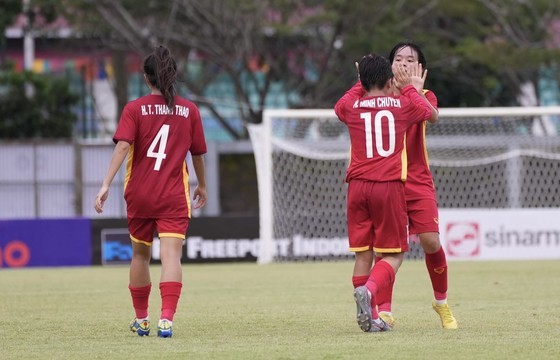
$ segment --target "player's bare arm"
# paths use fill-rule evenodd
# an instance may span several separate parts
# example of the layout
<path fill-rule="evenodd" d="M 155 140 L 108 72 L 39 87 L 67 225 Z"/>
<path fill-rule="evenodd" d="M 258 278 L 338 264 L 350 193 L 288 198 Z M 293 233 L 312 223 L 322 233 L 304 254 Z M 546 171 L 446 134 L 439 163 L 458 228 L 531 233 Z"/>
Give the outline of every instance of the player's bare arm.
<path fill-rule="evenodd" d="M 201 208 L 206 205 L 207 199 L 206 181 L 205 172 L 205 166 L 204 157 L 201 155 L 193 155 L 192 157 L 194 170 L 198 180 L 198 184 L 194 192 L 194 209 Z"/>
<path fill-rule="evenodd" d="M 415 65 L 410 67 L 410 69 L 414 75 L 411 75 L 414 77 L 413 84 L 421 96 L 431 109 L 431 113 L 430 117 L 425 120 L 431 123 L 435 123 L 438 119 L 439 114 L 437 109 L 435 109 L 426 97 L 424 91 L 424 86 L 427 75 L 428 70 L 422 68 L 422 64 L 416 62 Z M 418 82 L 414 83 L 415 79 Z"/>
<path fill-rule="evenodd" d="M 438 115 L 439 115 L 438 111 L 434 108 L 426 97 L 424 93 L 424 87 L 427 76 L 428 70 L 423 68 L 422 64 L 416 63 L 412 66 L 409 67 L 412 72 L 413 80 L 413 84 L 419 93 L 425 101 L 431 108 L 431 113 L 430 117 L 425 120 L 431 123 L 435 123 L 438 119 Z"/>
<path fill-rule="evenodd" d="M 427 76 L 428 69 L 424 69 L 421 63 L 415 62 L 407 67 L 405 66 L 406 71 L 410 72 L 411 78 L 411 82 L 421 96 L 431 108 L 431 113 L 430 117 L 425 120 L 431 123 L 435 123 L 438 118 L 438 111 L 433 107 L 425 96 L 424 91 L 424 86 Z"/>
<path fill-rule="evenodd" d="M 103 212 L 103 206 L 108 197 L 109 193 L 109 188 L 115 176 L 122 164 L 125 158 L 128 153 L 130 146 L 129 142 L 123 141 L 119 141 L 115 147 L 109 167 L 107 174 L 104 179 L 101 188 L 95 198 L 94 204 L 94 208 L 98 214 Z"/>
<path fill-rule="evenodd" d="M 423 90 L 420 94 L 426 103 L 430 106 L 431 110 L 431 115 L 428 119 L 424 119 L 427 121 L 431 123 L 434 123 L 438 121 L 439 113 L 439 111 L 432 106 L 432 105 L 426 97 L 424 93 L 424 91 Z"/>

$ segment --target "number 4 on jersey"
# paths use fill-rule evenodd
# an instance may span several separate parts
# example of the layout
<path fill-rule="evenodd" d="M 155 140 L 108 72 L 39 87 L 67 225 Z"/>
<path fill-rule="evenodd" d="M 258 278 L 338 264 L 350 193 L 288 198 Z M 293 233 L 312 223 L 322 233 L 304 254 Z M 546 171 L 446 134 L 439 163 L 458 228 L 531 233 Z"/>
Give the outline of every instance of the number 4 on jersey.
<path fill-rule="evenodd" d="M 164 124 L 160 129 L 151 144 L 147 152 L 147 157 L 155 158 L 156 160 L 154 167 L 154 171 L 159 171 L 163 160 L 167 157 L 165 151 L 167 143 L 169 131 L 169 125 Z M 158 146 L 157 152 L 155 152 L 157 144 L 159 143 L 159 148 Z"/>

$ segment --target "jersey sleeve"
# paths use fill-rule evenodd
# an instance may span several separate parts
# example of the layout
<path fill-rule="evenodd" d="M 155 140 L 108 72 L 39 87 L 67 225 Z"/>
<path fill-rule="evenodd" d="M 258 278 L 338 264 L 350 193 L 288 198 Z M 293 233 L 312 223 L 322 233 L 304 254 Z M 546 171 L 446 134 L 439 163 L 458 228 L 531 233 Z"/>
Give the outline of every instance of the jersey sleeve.
<path fill-rule="evenodd" d="M 424 94 L 424 95 L 428 101 L 432 106 L 434 109 L 438 110 L 438 101 L 436 95 L 432 91 L 425 89 L 423 90 Z"/>
<path fill-rule="evenodd" d="M 201 117 L 198 108 L 194 106 L 191 113 L 192 115 L 192 143 L 190 149 L 191 155 L 201 155 L 206 153 L 207 151 L 204 132 Z"/>
<path fill-rule="evenodd" d="M 401 90 L 402 95 L 406 97 L 410 102 L 407 108 L 409 116 L 410 121 L 414 123 L 422 121 L 430 116 L 432 110 L 430 106 L 411 84 Z"/>
<path fill-rule="evenodd" d="M 348 101 L 354 101 L 358 99 L 364 95 L 365 92 L 359 80 L 354 86 L 347 91 L 343 97 L 339 99 L 335 105 L 334 109 L 336 114 L 341 121 L 344 121 L 345 113 L 345 106 Z"/>
<path fill-rule="evenodd" d="M 136 118 L 134 108 L 129 102 L 124 108 L 120 118 L 118 126 L 116 131 L 113 137 L 113 142 L 116 143 L 119 141 L 125 141 L 131 144 L 133 143 L 136 131 L 136 127 L 137 123 L 135 119 Z"/>

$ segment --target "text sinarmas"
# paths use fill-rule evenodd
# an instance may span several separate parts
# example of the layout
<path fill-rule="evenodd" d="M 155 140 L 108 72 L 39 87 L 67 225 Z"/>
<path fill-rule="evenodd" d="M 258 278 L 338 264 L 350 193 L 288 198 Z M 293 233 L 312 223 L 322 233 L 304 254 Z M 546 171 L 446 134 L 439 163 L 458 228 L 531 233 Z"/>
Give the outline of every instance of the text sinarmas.
<path fill-rule="evenodd" d="M 141 105 L 141 111 L 143 116 L 150 115 L 175 115 L 182 116 L 188 119 L 189 113 L 189 108 L 185 106 L 179 105 L 175 105 L 173 110 L 170 110 L 167 105 L 155 104 L 149 104 L 147 105 Z"/>
<path fill-rule="evenodd" d="M 376 97 L 376 98 L 361 100 L 359 103 L 359 107 L 374 108 L 378 108 L 395 107 L 400 108 L 401 106 L 400 99 L 395 98 L 391 97 Z"/>

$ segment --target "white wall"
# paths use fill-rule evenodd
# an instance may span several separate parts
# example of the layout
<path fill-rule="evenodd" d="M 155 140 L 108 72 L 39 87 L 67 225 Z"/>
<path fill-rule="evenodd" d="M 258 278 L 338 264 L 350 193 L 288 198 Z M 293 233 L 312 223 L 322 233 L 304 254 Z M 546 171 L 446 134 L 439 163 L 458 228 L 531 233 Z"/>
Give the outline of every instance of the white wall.
<path fill-rule="evenodd" d="M 531 209 L 440 209 L 440 237 L 449 260 L 507 260 L 530 259 L 560 259 L 560 209 L 555 208 Z"/>

